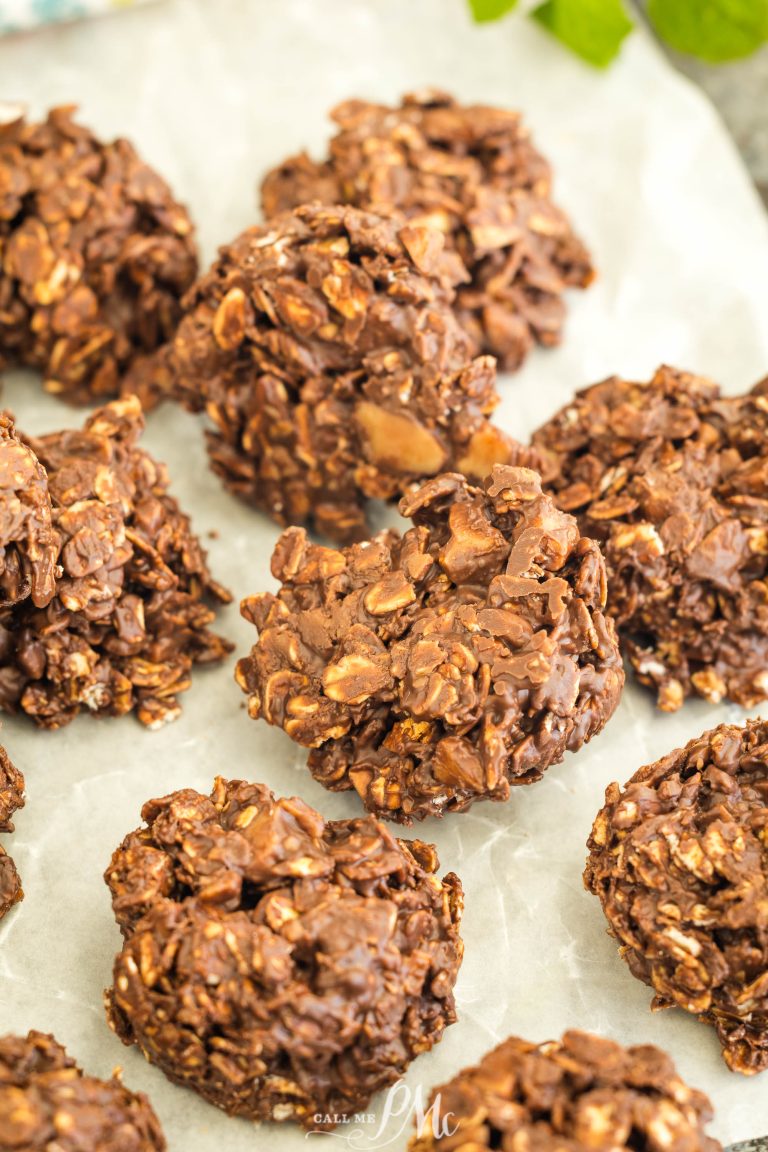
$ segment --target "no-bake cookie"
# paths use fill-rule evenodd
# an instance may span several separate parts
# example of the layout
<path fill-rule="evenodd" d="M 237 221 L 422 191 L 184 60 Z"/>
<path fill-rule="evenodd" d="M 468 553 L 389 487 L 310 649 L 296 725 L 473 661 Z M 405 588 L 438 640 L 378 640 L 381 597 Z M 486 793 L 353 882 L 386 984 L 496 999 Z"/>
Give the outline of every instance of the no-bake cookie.
<path fill-rule="evenodd" d="M 404 822 L 467 808 L 477 799 L 506 800 L 513 785 L 530 783 L 601 730 L 617 706 L 624 676 L 612 622 L 605 615 L 605 567 L 597 544 L 581 536 L 576 522 L 542 493 L 538 474 L 527 468 L 497 466 L 483 486 L 473 487 L 459 474 L 441 475 L 401 501 L 400 512 L 414 523 L 402 536 L 389 531 L 340 552 L 311 544 L 302 528 L 287 529 L 276 546 L 271 567 L 282 588 L 245 599 L 241 611 L 257 626 L 259 641 L 237 667 L 238 682 L 249 698 L 249 714 L 281 727 L 297 742 L 312 749 L 308 764 L 314 777 L 331 790 L 356 789 L 367 808 L 381 816 Z"/>
<path fill-rule="evenodd" d="M 765 850 L 768 833 L 768 723 L 749 720 L 744 727 L 723 724 L 637 772 L 622 790 L 616 783 L 607 788 L 605 805 L 596 819 L 589 842 L 590 854 L 584 877 L 587 888 L 599 897 L 610 928 L 632 973 L 654 989 L 653 1008 L 680 1007 L 715 1027 L 727 1064 L 734 1070 L 750 1075 L 768 1067 L 768 949 L 765 931 L 765 912 L 768 905 L 768 867 Z"/>
<path fill-rule="evenodd" d="M 106 1152 L 164 1152 L 166 1145 L 160 1125 L 145 1094 L 129 1092 L 115 1076 L 109 1082 L 85 1075 L 53 1036 L 32 1031 L 25 1037 L 7 1035 L 0 1038 L 0 1149 L 16 1152 Z"/>
<path fill-rule="evenodd" d="M 210 798 L 188 789 L 144 805 L 145 826 L 129 835 L 114 855 L 106 877 L 125 940 L 107 999 L 111 1025 L 126 1044 L 134 1044 L 174 1082 L 190 1088 L 229 1113 L 262 1120 L 297 1121 L 308 1127 L 326 1127 L 330 1115 L 360 1111 L 374 1093 L 398 1080 L 414 1057 L 432 1047 L 455 1018 L 453 990 L 463 951 L 459 930 L 463 891 L 453 873 L 439 880 L 437 855 L 430 844 L 397 840 L 373 818 L 327 821 L 299 799 L 276 799 L 265 786 L 218 778 Z"/>
<path fill-rule="evenodd" d="M 328 160 L 317 163 L 304 154 L 291 157 L 267 175 L 262 186 L 262 206 L 266 216 L 313 200 L 351 204 L 376 211 L 397 208 L 414 223 L 435 229 L 460 256 L 468 272 L 457 292 L 456 311 L 475 347 L 498 358 L 501 368 L 516 370 L 534 343 L 559 344 L 565 317 L 564 293 L 567 286 L 587 287 L 594 275 L 589 255 L 564 214 L 551 199 L 551 166 L 533 146 L 520 113 L 482 105 L 462 106 L 444 92 L 429 90 L 407 96 L 397 108 L 349 99 L 330 113 L 339 130 L 330 143 Z"/>
<path fill-rule="evenodd" d="M 535 446 L 549 453 L 549 485 L 560 507 L 578 516 L 583 532 L 601 542 L 609 574 L 608 609 L 615 619 L 624 650 L 640 682 L 656 689 L 659 707 L 672 712 L 692 693 L 715 703 L 727 698 L 748 707 L 768 697 L 768 388 L 764 383 L 743 397 L 722 397 L 717 386 L 705 379 L 663 366 L 649 383 L 635 383 L 614 377 L 583 390 L 533 437 Z"/>
<path fill-rule="evenodd" d="M 486 419 L 498 401 L 493 364 L 488 357 L 469 362 L 469 342 L 450 309 L 458 257 L 444 251 L 442 237 L 418 226 L 353 209 L 315 206 L 279 217 L 266 227 L 249 229 L 226 248 L 187 299 L 188 310 L 169 353 L 158 357 L 166 383 L 193 409 L 205 409 L 216 429 L 208 437 L 212 466 L 232 491 L 264 510 L 282 525 L 308 524 L 340 543 L 366 535 L 366 498 L 390 500 L 400 496 L 412 483 L 451 467 L 482 478 L 494 463 L 510 459 L 511 440 Z"/>
<path fill-rule="evenodd" d="M 650 1044 L 625 1048 L 612 1041 L 585 1032 L 569 1031 L 558 1041 L 537 1045 L 514 1037 L 507 1040 L 432 1094 L 433 1111 L 427 1113 L 420 1131 L 409 1143 L 410 1152 L 431 1152 L 438 1149 L 479 1152 L 484 1149 L 534 1149 L 538 1152 L 585 1152 L 650 1149 L 668 1152 L 720 1152 L 722 1146 L 704 1131 L 713 1114 L 708 1097 L 684 1084 L 668 1054 Z"/>
<path fill-rule="evenodd" d="M 0 610 L 30 597 L 37 607 L 44 607 L 53 596 L 56 571 L 56 543 L 52 527 L 51 501 L 45 472 L 30 448 L 19 440 L 10 417 L 0 411 Z"/>
<path fill-rule="evenodd" d="M 42 122 L 29 122 L 20 106 L 0 104 L 0 367 L 18 365 L 40 370 L 47 389 L 66 400 L 83 403 L 116 395 L 121 375 L 172 335 L 181 314 L 180 297 L 193 282 L 197 268 L 192 225 L 186 210 L 174 199 L 165 181 L 141 160 L 128 140 L 104 143 L 74 119 L 74 107 L 55 107 Z"/>
<path fill-rule="evenodd" d="M 142 722 L 153 727 L 175 718 L 180 710 L 177 695 L 189 687 L 192 665 L 221 660 L 232 646 L 209 630 L 215 615 L 213 605 L 229 601 L 229 594 L 210 577 L 203 551 L 186 516 L 168 493 L 167 469 L 137 445 L 144 424 L 138 400 L 134 396 L 108 405 L 89 417 L 83 430 L 54 433 L 28 442 L 47 474 L 60 577 L 56 581 L 54 598 L 41 609 L 30 600 L 0 611 L 0 709 L 28 714 L 42 727 L 60 728 L 82 711 L 119 716 L 134 709 Z"/>
<path fill-rule="evenodd" d="M 11 818 L 17 810 L 24 806 L 24 779 L 21 772 L 13 765 L 4 748 L 0 745 L 0 833 L 10 833 L 15 829 Z M 0 921 L 16 903 L 23 899 L 21 881 L 14 862 L 0 845 Z"/>

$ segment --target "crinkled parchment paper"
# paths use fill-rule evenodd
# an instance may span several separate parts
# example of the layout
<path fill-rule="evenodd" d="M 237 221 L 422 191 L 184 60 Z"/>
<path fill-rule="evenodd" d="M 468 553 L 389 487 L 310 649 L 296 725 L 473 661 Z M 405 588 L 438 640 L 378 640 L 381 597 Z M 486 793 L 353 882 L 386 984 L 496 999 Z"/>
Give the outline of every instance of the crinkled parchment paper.
<path fill-rule="evenodd" d="M 449 87 L 463 98 L 524 108 L 539 144 L 556 164 L 556 192 L 594 252 L 601 277 L 589 293 L 572 293 L 565 344 L 559 351 L 535 351 L 523 372 L 502 381 L 501 423 L 524 436 L 581 386 L 613 372 L 646 377 L 661 360 L 714 376 L 731 392 L 747 387 L 768 370 L 768 223 L 726 133 L 702 97 L 671 71 L 641 31 L 628 40 L 619 64 L 603 75 L 579 63 L 524 17 L 474 29 L 460 0 L 170 0 L 149 8 L 0 43 L 1 96 L 25 99 L 36 114 L 51 103 L 79 101 L 86 121 L 105 135 L 126 134 L 166 174 L 199 223 L 205 258 L 256 218 L 254 184 L 266 169 L 301 146 L 320 150 L 327 132 L 324 110 L 351 94 L 386 100 L 428 83 Z M 79 720 L 59 733 L 39 733 L 23 720 L 8 719 L 0 737 L 27 776 L 28 802 L 7 845 L 19 864 L 28 898 L 0 927 L 0 1030 L 52 1029 L 89 1071 L 105 1075 L 121 1063 L 129 1086 L 148 1091 L 176 1152 L 305 1147 L 303 1133 L 287 1125 L 254 1131 L 172 1085 L 108 1032 L 100 1000 L 119 941 L 101 875 L 115 846 L 138 822 L 142 801 L 188 784 L 207 791 L 216 772 L 265 781 L 279 793 L 299 793 L 330 817 L 356 813 L 355 796 L 326 794 L 304 771 L 303 754 L 281 733 L 247 719 L 229 665 L 196 674 L 180 721 L 153 735 L 133 721 Z M 741 720 L 740 710 L 693 703 L 673 717 L 656 713 L 650 696 L 631 686 L 606 732 L 531 788 L 517 790 L 507 805 L 479 805 L 469 814 L 423 825 L 417 833 L 438 843 L 443 867 L 458 870 L 466 886 L 466 957 L 458 987 L 460 1019 L 437 1048 L 411 1066 L 407 1084 L 429 1088 L 512 1032 L 541 1041 L 574 1026 L 601 1031 L 623 1042 L 654 1042 L 670 1050 L 684 1076 L 710 1094 L 718 1110 L 714 1133 L 724 1142 L 768 1133 L 768 1074 L 749 1080 L 726 1071 L 712 1031 L 679 1012 L 650 1014 L 650 992 L 631 977 L 608 937 L 597 901 L 582 891 L 583 847 L 606 785 L 724 719 Z M 268 563 L 276 528 L 226 495 L 205 465 L 201 429 L 193 418 L 169 408 L 151 416 L 145 444 L 170 464 L 175 490 L 201 533 L 220 532 L 209 544 L 214 573 L 239 596 L 272 586 Z M 81 417 L 44 395 L 33 376 L 10 376 L 4 396 L 22 427 L 36 433 L 76 423 Z M 367 1124 L 357 1143 L 403 1148 L 402 1120 L 392 1120 L 384 1137 Z M 242 652 L 254 637 L 233 606 L 220 621 Z"/>

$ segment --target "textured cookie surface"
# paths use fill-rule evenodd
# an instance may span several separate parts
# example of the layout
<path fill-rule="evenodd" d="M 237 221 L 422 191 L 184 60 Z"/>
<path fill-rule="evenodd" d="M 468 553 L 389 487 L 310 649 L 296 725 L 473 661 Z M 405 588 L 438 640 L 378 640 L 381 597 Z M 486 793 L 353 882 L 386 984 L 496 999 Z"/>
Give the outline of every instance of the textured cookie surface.
<path fill-rule="evenodd" d="M 276 799 L 265 786 L 218 779 L 210 798 L 187 789 L 144 806 L 144 827 L 129 835 L 114 855 L 106 876 L 126 942 L 116 962 L 108 1006 L 112 1026 L 126 1043 L 135 1043 L 170 1078 L 228 1112 L 264 1120 L 293 1120 L 315 1128 L 330 1124 L 324 1117 L 361 1110 L 375 1092 L 397 1081 L 414 1057 L 432 1047 L 455 1018 L 453 990 L 463 951 L 459 930 L 463 891 L 454 873 L 439 880 L 437 855 L 430 844 L 397 840 L 372 817 L 328 822 L 299 799 Z"/>
<path fill-rule="evenodd" d="M 133 1152 L 164 1152 L 166 1145 L 159 1123 L 145 1095 L 128 1091 L 116 1077 L 106 1082 L 84 1074 L 53 1036 L 32 1031 L 25 1037 L 9 1035 L 0 1037 L 0 1148 L 9 1152 Z"/>
<path fill-rule="evenodd" d="M 768 390 L 765 383 L 742 397 L 722 397 L 718 388 L 707 380 L 663 366 L 648 384 L 635 383 L 614 377 L 584 390 L 533 436 L 535 446 L 549 452 L 550 488 L 560 506 L 578 516 L 583 532 L 601 542 L 609 574 L 609 610 L 616 622 L 624 649 L 639 680 L 655 689 L 661 709 L 675 711 L 691 693 L 715 703 L 728 698 L 748 708 L 768 696 Z"/>
<path fill-rule="evenodd" d="M 496 467 L 484 486 L 472 487 L 461 475 L 443 474 L 401 501 L 401 512 L 414 522 L 402 537 L 390 531 L 339 552 L 310 544 L 302 529 L 288 529 L 277 544 L 271 568 L 282 589 L 245 599 L 241 610 L 258 628 L 259 638 L 250 655 L 239 662 L 236 677 L 249 698 L 250 715 L 280 726 L 295 740 L 312 749 L 309 765 L 314 776 L 329 789 L 356 789 L 369 810 L 402 822 L 466 808 L 476 799 L 507 800 L 512 785 L 531 782 L 602 729 L 617 705 L 624 679 L 613 625 L 605 615 L 605 570 L 598 546 L 581 536 L 576 522 L 542 493 L 538 474 L 524 467 Z"/>
<path fill-rule="evenodd" d="M 612 783 L 592 831 L 584 884 L 599 897 L 610 928 L 632 973 L 654 988 L 654 1007 L 678 1006 L 714 1026 L 729 1067 L 749 1075 L 768 1067 L 768 945 L 765 940 L 764 917 L 768 899 L 768 869 L 765 846 L 768 836 L 768 724 L 749 720 L 744 727 L 723 724 L 651 765 L 641 768 L 622 789 Z"/>
<path fill-rule="evenodd" d="M 202 550 L 188 519 L 168 492 L 167 470 L 137 445 L 144 424 L 138 400 L 134 397 L 111 403 L 88 418 L 83 430 L 54 433 L 29 442 L 47 473 L 58 569 L 54 598 L 40 610 L 30 600 L 0 611 L 0 708 L 32 716 L 39 725 L 57 729 L 83 711 L 119 716 L 134 709 L 143 723 L 156 727 L 179 714 L 178 694 L 189 687 L 192 665 L 221 660 L 231 646 L 208 629 L 215 615 L 212 605 L 229 600 L 229 594 L 211 579 Z"/>
<path fill-rule="evenodd" d="M 567 286 L 587 287 L 594 275 L 589 256 L 565 215 L 551 200 L 551 172 L 548 162 L 536 151 L 519 113 L 482 105 L 462 106 L 446 93 L 428 90 L 408 96 L 395 108 L 353 99 L 338 106 L 331 115 L 338 128 L 325 161 L 316 164 L 305 153 L 288 159 L 267 175 L 262 187 L 262 205 L 266 216 L 316 199 L 328 203 L 349 203 L 365 209 L 399 209 L 415 224 L 428 226 L 445 236 L 448 246 L 460 255 L 468 273 L 457 291 L 457 314 L 477 349 L 495 355 L 504 370 L 518 369 L 534 342 L 549 346 L 560 342 L 565 317 L 564 292 Z"/>
<path fill-rule="evenodd" d="M 0 833 L 10 833 L 15 829 L 12 820 L 13 814 L 24 805 L 24 779 L 21 772 L 13 765 L 4 748 L 0 745 Z M 24 898 L 20 878 L 14 862 L 0 845 L 0 920 L 16 904 Z"/>
<path fill-rule="evenodd" d="M 73 107 L 54 108 L 43 123 L 28 122 L 21 108 L 0 104 L 0 365 L 22 365 L 42 371 L 46 389 L 67 400 L 84 403 L 117 394 L 120 375 L 171 335 L 180 317 L 180 297 L 193 281 L 197 268 L 191 220 L 159 175 L 146 165 L 126 139 L 104 144 L 73 118 Z"/>
<path fill-rule="evenodd" d="M 509 461 L 513 443 L 486 418 L 497 403 L 493 362 L 487 357 L 470 361 L 470 343 L 450 309 L 454 283 L 463 270 L 456 254 L 445 252 L 441 236 L 397 219 L 353 209 L 313 206 L 275 218 L 267 227 L 250 229 L 225 248 L 188 298 L 188 309 L 169 354 L 159 357 L 160 374 L 190 408 L 205 409 L 216 429 L 208 435 L 212 465 L 230 489 L 284 525 L 308 524 L 336 541 L 349 541 L 366 535 L 365 503 L 368 498 L 390 500 L 399 497 L 414 482 L 451 467 L 482 478 L 495 462 Z"/>
<path fill-rule="evenodd" d="M 37 607 L 44 607 L 53 596 L 56 567 L 56 545 L 52 528 L 52 509 L 46 474 L 31 449 L 20 441 L 8 416 L 0 412 L 0 610 L 30 597 Z"/>
<path fill-rule="evenodd" d="M 536 1045 L 517 1038 L 508 1039 L 485 1056 L 476 1066 L 462 1070 L 453 1080 L 434 1091 L 432 1099 L 436 1109 L 409 1144 L 410 1152 L 499 1149 L 534 1149 L 541 1152 L 615 1152 L 622 1149 L 674 1152 L 720 1152 L 721 1145 L 705 1133 L 705 1123 L 713 1117 L 709 1099 L 680 1080 L 670 1056 L 652 1045 L 627 1047 L 585 1032 L 569 1031 L 559 1041 Z"/>

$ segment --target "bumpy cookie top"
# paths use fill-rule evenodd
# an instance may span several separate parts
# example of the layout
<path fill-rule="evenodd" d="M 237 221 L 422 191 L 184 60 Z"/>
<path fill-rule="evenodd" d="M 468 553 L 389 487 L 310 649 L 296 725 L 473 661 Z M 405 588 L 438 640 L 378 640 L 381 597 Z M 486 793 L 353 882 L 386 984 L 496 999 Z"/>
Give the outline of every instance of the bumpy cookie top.
<path fill-rule="evenodd" d="M 30 596 L 36 607 L 44 607 L 53 596 L 56 571 L 57 548 L 51 522 L 52 510 L 46 473 L 30 448 L 18 439 L 12 421 L 7 415 L 0 413 L 0 609 L 19 602 Z"/>
<path fill-rule="evenodd" d="M 71 401 L 86 402 L 116 394 L 120 375 L 139 354 L 151 351 L 172 334 L 180 315 L 180 297 L 191 284 L 197 269 L 191 220 L 161 177 L 145 164 L 125 139 L 105 144 L 73 119 L 74 107 L 54 108 L 42 123 L 27 122 L 21 107 L 0 106 L 0 252 L 0 362 L 17 363 L 42 370 L 47 389 Z"/>
<path fill-rule="evenodd" d="M 55 1148 L 59 1152 L 80 1152 L 97 1149 L 101 1152 L 164 1152 L 166 1145 L 159 1123 L 146 1096 L 129 1092 L 117 1078 L 105 1081 L 85 1075 L 52 1036 L 32 1031 L 25 1037 L 8 1035 L 0 1038 L 0 1148 L 42 1152 Z"/>
<path fill-rule="evenodd" d="M 704 1125 L 713 1116 L 710 1102 L 703 1094 L 688 1087 L 677 1074 L 673 1062 L 665 1052 L 651 1045 L 627 1047 L 585 1032 L 569 1031 L 559 1041 L 536 1045 L 517 1038 L 507 1039 L 475 1065 L 460 1072 L 453 1080 L 435 1090 L 431 1101 L 439 1100 L 436 1118 L 452 1135 L 440 1135 L 428 1115 L 421 1132 L 409 1143 L 410 1152 L 429 1152 L 433 1149 L 535 1148 L 539 1152 L 594 1152 L 644 1147 L 674 1152 L 719 1152 L 721 1145 L 705 1134 Z"/>
<path fill-rule="evenodd" d="M 457 313 L 477 348 L 497 356 L 503 369 L 517 369 L 534 341 L 549 345 L 559 342 L 564 318 L 562 295 L 566 285 L 586 286 L 594 276 L 589 257 L 566 217 L 551 200 L 550 166 L 532 145 L 520 113 L 482 105 L 462 106 L 444 92 L 428 90 L 406 96 L 397 108 L 352 99 L 340 105 L 330 114 L 340 129 L 331 141 L 328 160 L 317 164 L 304 154 L 287 159 L 267 176 L 261 190 L 265 216 L 313 200 L 348 203 L 377 211 L 391 207 L 444 235 L 467 267 L 468 275 L 458 290 Z"/>
<path fill-rule="evenodd" d="M 188 298 L 189 308 L 163 366 L 181 400 L 194 409 L 205 408 L 216 429 L 208 438 L 213 465 L 229 487 L 285 525 L 311 523 L 335 540 L 344 542 L 366 536 L 365 500 L 399 498 L 411 483 L 453 466 L 473 476 L 484 476 L 493 462 L 510 460 L 511 441 L 486 419 L 497 403 L 493 362 L 487 356 L 470 362 L 470 343 L 452 312 L 453 284 L 462 271 L 458 256 L 445 250 L 441 235 L 392 215 L 380 216 L 354 208 L 313 205 L 279 217 L 264 227 L 250 229 L 228 245 Z"/>
<path fill-rule="evenodd" d="M 191 664 L 221 659 L 230 645 L 207 630 L 215 615 L 206 600 L 226 601 L 230 595 L 210 578 L 202 549 L 186 517 L 169 493 L 167 469 L 137 445 L 144 425 L 139 402 L 134 396 L 96 410 L 82 430 L 54 433 L 29 442 L 48 474 L 58 575 L 55 596 L 41 612 L 26 602 L 0 613 L 0 707 L 29 713 L 41 725 L 58 728 L 83 709 L 120 715 L 136 707 L 141 721 L 154 726 L 179 714 L 176 694 L 188 687 Z"/>
<path fill-rule="evenodd" d="M 437 877 L 438 859 L 431 845 L 397 840 L 371 817 L 327 822 L 300 799 L 276 799 L 265 786 L 218 779 L 210 798 L 188 789 L 143 806 L 144 827 L 129 835 L 114 856 L 106 877 L 126 943 L 116 962 L 111 1000 L 113 1025 L 126 1042 L 134 1042 L 173 1079 L 192 1087 L 221 1108 L 262 1119 L 298 1119 L 312 1126 L 315 1112 L 354 1111 L 375 1091 L 395 1081 L 413 1057 L 431 1047 L 455 1018 L 453 989 L 463 950 L 458 932 L 463 898 L 457 876 Z M 164 1028 L 156 1028 L 158 1005 L 163 1007 Z"/>
<path fill-rule="evenodd" d="M 550 453 L 551 486 L 558 504 L 579 517 L 583 531 L 601 541 L 609 573 L 609 610 L 615 619 L 626 652 L 641 682 L 656 687 L 660 708 L 673 711 L 693 692 L 714 703 L 726 697 L 748 707 L 768 696 L 768 612 L 764 588 L 768 574 L 768 401 L 764 384 L 742 397 L 722 397 L 716 384 L 663 366 L 649 383 L 641 384 L 614 377 L 584 390 L 533 436 L 535 446 Z"/>
<path fill-rule="evenodd" d="M 763 919 L 768 901 L 768 866 L 764 849 L 768 831 L 768 723 L 749 720 L 744 727 L 723 724 L 652 764 L 640 769 L 622 790 L 615 783 L 607 790 L 606 801 L 593 826 L 584 883 L 599 897 L 610 926 L 633 973 L 654 988 L 656 1006 L 676 1005 L 715 1025 L 729 1067 L 748 1074 L 768 1068 L 768 993 L 765 976 L 768 960 Z"/>
<path fill-rule="evenodd" d="M 273 573 L 283 584 L 278 594 L 257 594 L 243 602 L 242 612 L 258 626 L 259 638 L 250 655 L 238 663 L 237 680 L 248 695 L 250 714 L 282 727 L 298 742 L 311 748 L 310 769 L 328 788 L 355 788 L 371 811 L 401 821 L 468 807 L 477 798 L 507 799 L 512 784 L 532 782 L 568 750 L 575 750 L 604 726 L 616 707 L 624 678 L 612 623 L 604 616 L 605 570 L 598 546 L 580 535 L 577 523 L 542 493 L 539 476 L 529 469 L 497 466 L 483 487 L 473 487 L 460 475 L 444 474 L 402 500 L 401 511 L 414 525 L 401 537 L 391 531 L 339 552 L 310 544 L 300 528 L 285 531 L 273 555 Z"/>

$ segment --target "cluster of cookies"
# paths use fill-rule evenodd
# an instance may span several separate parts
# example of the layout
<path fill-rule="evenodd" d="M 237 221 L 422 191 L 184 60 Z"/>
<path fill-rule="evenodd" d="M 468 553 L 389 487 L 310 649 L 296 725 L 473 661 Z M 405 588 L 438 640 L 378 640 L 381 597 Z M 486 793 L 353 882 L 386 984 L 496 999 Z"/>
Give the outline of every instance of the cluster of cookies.
<path fill-rule="evenodd" d="M 454 987 L 461 963 L 462 884 L 452 872 L 440 878 L 432 845 L 394 837 L 386 825 L 465 811 L 477 800 L 503 801 L 599 733 L 617 709 L 624 682 L 622 655 L 667 711 L 693 696 L 752 705 L 768 697 L 768 387 L 725 398 L 711 382 L 663 367 L 647 385 L 613 378 L 582 391 L 523 446 L 493 424 L 497 364 L 515 370 L 533 345 L 560 341 L 566 288 L 590 284 L 591 260 L 551 195 L 551 173 L 518 115 L 425 92 L 391 108 L 351 100 L 332 113 L 338 129 L 322 162 L 294 156 L 266 176 L 261 193 L 266 223 L 243 232 L 198 279 L 191 222 L 164 183 L 124 140 L 105 146 L 61 108 L 37 125 L 12 108 L 0 116 L 0 358 L 42 371 L 46 388 L 71 401 L 107 401 L 77 431 L 27 439 L 0 418 L 0 707 L 57 729 L 85 710 L 114 717 L 133 710 L 151 728 L 174 718 L 194 664 L 219 662 L 232 647 L 208 628 L 229 593 L 213 580 L 188 518 L 169 494 L 167 470 L 138 446 L 145 409 L 165 398 L 207 415 L 210 462 L 227 487 L 284 526 L 271 560 L 278 591 L 247 596 L 241 608 L 259 636 L 235 671 L 251 717 L 276 725 L 309 751 L 308 769 L 327 789 L 356 791 L 368 814 L 329 822 L 299 799 L 275 798 L 264 785 L 218 778 L 209 797 L 188 789 L 148 802 L 105 873 L 123 942 L 106 999 L 110 1026 L 171 1078 L 231 1114 L 322 1127 L 363 1108 L 456 1020 Z M 749 1073 L 768 1067 L 768 953 L 765 942 L 768 732 L 763 722 L 721 726 L 610 789 L 591 834 L 585 884 L 596 894 L 633 973 L 653 988 L 655 1007 L 675 1005 L 714 1025 L 730 1068 Z M 682 1083 L 665 1054 L 570 1031 L 557 1043 L 506 1042 L 436 1093 L 455 1121 L 451 1133 L 424 1126 L 411 1148 L 664 1148 L 674 1152 L 716 1152 L 704 1130 L 710 1103 Z M 51 1036 L 0 1040 L 0 1146 L 73 1149 L 86 1113 L 96 1149 L 161 1150 L 164 1138 L 145 1098 L 82 1075 Z M 24 779 L 0 754 L 0 832 L 23 801 Z M 398 501 L 409 528 L 369 534 L 368 500 Z M 0 849 L 0 916 L 22 897 L 19 876 Z M 340 547 L 313 543 L 311 528 Z"/>

